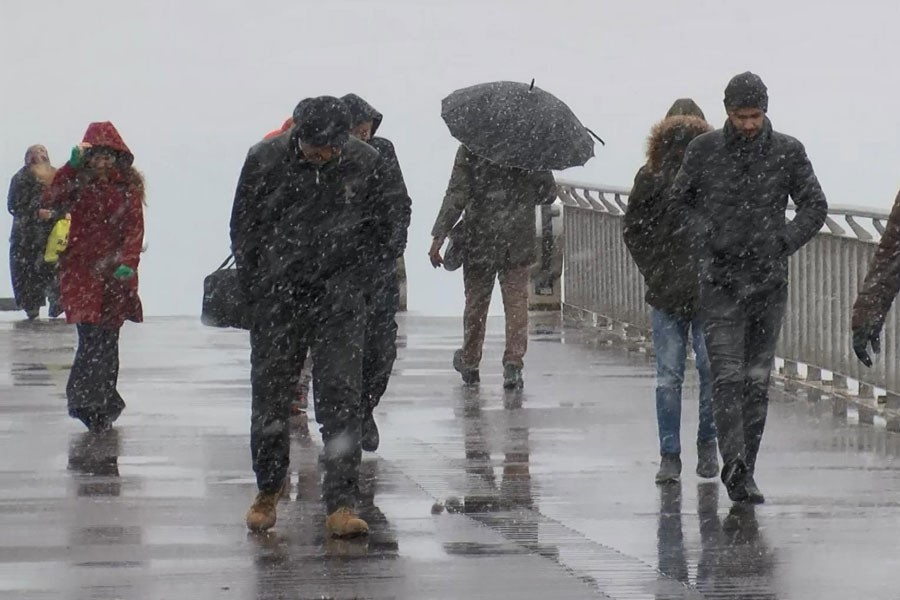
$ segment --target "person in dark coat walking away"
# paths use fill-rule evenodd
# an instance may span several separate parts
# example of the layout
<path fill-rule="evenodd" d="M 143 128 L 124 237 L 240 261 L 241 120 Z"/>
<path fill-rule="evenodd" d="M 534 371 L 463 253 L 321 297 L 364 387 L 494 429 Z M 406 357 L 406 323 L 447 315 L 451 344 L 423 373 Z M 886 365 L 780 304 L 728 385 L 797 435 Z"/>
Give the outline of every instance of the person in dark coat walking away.
<path fill-rule="evenodd" d="M 373 276 L 373 285 L 366 295 L 366 337 L 363 364 L 362 402 L 365 412 L 362 427 L 362 449 L 366 451 L 376 451 L 380 441 L 378 429 L 373 414 L 387 388 L 397 353 L 396 343 L 397 329 L 396 316 L 400 302 L 400 285 L 398 277 L 398 262 L 402 257 L 406 247 L 408 229 L 411 217 L 411 203 L 393 144 L 388 139 L 375 136 L 383 120 L 383 115 L 356 94 L 347 94 L 341 98 L 351 114 L 351 134 L 378 150 L 386 164 L 395 172 L 391 179 L 398 187 L 388 197 L 396 203 L 386 207 L 389 212 L 385 215 L 392 225 L 390 241 L 383 256 L 378 257 L 378 264 Z"/>
<path fill-rule="evenodd" d="M 41 145 L 35 145 L 28 148 L 25 157 L 25 165 L 12 177 L 8 194 L 8 211 L 14 217 L 10 239 L 10 270 L 16 306 L 25 311 L 29 321 L 37 318 L 41 306 L 49 299 L 49 316 L 56 317 L 61 313 L 58 303 L 58 283 L 54 267 L 44 261 L 44 253 L 52 225 L 39 217 L 42 195 L 52 181 L 56 171 L 51 165 L 47 149 Z"/>
<path fill-rule="evenodd" d="M 869 352 L 869 345 L 876 354 L 880 353 L 881 333 L 887 314 L 900 290 L 900 193 L 898 193 L 874 257 L 869 265 L 865 279 L 854 303 L 851 321 L 853 349 L 861 362 L 867 367 L 871 367 L 873 362 Z"/>
<path fill-rule="evenodd" d="M 698 106 L 693 114 L 682 112 L 683 116 L 669 116 L 654 126 L 648 143 L 647 162 L 636 175 L 625 214 L 623 236 L 630 253 L 644 277 L 647 303 L 652 306 L 652 337 L 657 368 L 656 406 L 661 462 L 656 478 L 657 483 L 679 482 L 682 467 L 680 435 L 682 388 L 689 339 L 692 339 L 700 383 L 697 474 L 708 479 L 719 474 L 715 426 L 712 405 L 712 381 L 701 321 L 696 315 L 696 303 L 699 286 L 696 254 L 689 239 L 677 236 L 673 226 L 678 226 L 666 218 L 669 199 L 667 195 L 680 166 L 687 145 L 695 138 L 711 130 Z M 693 101 L 679 99 L 668 113 L 674 115 L 683 110 L 681 104 Z"/>
<path fill-rule="evenodd" d="M 723 129 L 699 136 L 689 145 L 669 195 L 674 205 L 671 217 L 697 245 L 701 260 L 700 309 L 713 378 L 713 404 L 720 451 L 723 459 L 722 479 L 732 501 L 758 503 L 765 502 L 755 480 L 755 467 L 767 415 L 769 382 L 787 298 L 788 258 L 815 236 L 827 218 L 827 202 L 802 144 L 793 137 L 774 131 L 767 116 L 768 92 L 760 77 L 749 72 L 736 75 L 726 87 L 724 103 L 729 117 Z M 788 222 L 785 214 L 789 195 L 796 205 L 795 217 Z"/>
<path fill-rule="evenodd" d="M 463 347 L 454 354 L 453 365 L 467 385 L 480 382 L 479 370 L 488 311 L 495 279 L 499 279 L 503 300 L 506 324 L 506 348 L 502 358 L 505 389 L 521 389 L 524 385 L 522 372 L 527 345 L 529 268 L 535 261 L 536 205 L 552 204 L 556 197 L 555 182 L 551 171 L 530 171 L 499 165 L 476 155 L 461 145 L 457 153 L 448 188 L 432 230 L 432 244 L 428 254 L 435 269 L 444 263 L 440 250 L 445 240 L 464 213 L 462 224 L 464 235 L 463 271 L 466 298 Z"/>
<path fill-rule="evenodd" d="M 289 423 L 291 402 L 295 397 L 299 374 L 309 347 L 315 364 L 316 414 L 324 444 L 322 460 L 324 465 L 323 497 L 328 515 L 325 525 L 332 537 L 366 535 L 369 525 L 355 514 L 361 457 L 362 371 L 366 310 L 364 297 L 371 285 L 372 275 L 390 240 L 391 225 L 387 220 L 391 173 L 376 150 L 349 135 L 351 114 L 339 99 L 325 96 L 301 101 L 294 113 L 295 126 L 286 134 L 256 144 L 248 154 L 237 187 L 231 221 L 231 236 L 240 287 L 252 310 L 251 345 L 251 384 L 252 388 L 251 453 L 259 491 L 245 518 L 251 531 L 263 531 L 275 526 L 277 502 L 287 481 L 290 448 Z"/>
<path fill-rule="evenodd" d="M 43 204 L 50 218 L 58 218 L 66 213 L 72 215 L 68 245 L 59 262 L 61 298 L 68 322 L 77 325 L 78 346 L 67 385 L 68 411 L 70 416 L 79 419 L 92 431 L 108 430 L 126 406 L 117 389 L 119 366 L 119 331 L 126 320 L 141 322 L 143 315 L 138 290 L 138 269 L 144 234 L 143 210 L 144 186 L 142 176 L 133 166 L 134 157 L 111 122 L 90 123 L 81 144 L 73 149 L 71 160 L 60 169 L 44 197 Z"/>

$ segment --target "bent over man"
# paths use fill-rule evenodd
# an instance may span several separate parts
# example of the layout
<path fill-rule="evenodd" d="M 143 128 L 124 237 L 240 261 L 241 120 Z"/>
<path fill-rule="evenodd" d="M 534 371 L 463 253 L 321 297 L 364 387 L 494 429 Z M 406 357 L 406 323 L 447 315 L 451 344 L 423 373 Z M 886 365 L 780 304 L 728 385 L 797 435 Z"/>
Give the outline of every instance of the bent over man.
<path fill-rule="evenodd" d="M 251 308 L 251 379 L 252 389 L 251 452 L 259 492 L 246 517 L 248 528 L 255 531 L 269 530 L 276 523 L 276 506 L 286 480 L 289 463 L 289 414 L 307 348 L 316 366 L 317 418 L 323 439 L 323 497 L 327 510 L 326 528 L 331 535 L 341 537 L 367 534 L 368 526 L 355 512 L 361 454 L 360 438 L 364 409 L 361 402 L 361 381 L 365 324 L 365 301 L 375 261 L 392 233 L 384 209 L 390 174 L 378 152 L 366 144 L 350 137 L 350 114 L 340 99 L 326 96 L 301 101 L 294 113 L 295 127 L 288 133 L 259 143 L 250 150 L 238 183 L 231 223 L 231 238 L 241 288 Z"/>

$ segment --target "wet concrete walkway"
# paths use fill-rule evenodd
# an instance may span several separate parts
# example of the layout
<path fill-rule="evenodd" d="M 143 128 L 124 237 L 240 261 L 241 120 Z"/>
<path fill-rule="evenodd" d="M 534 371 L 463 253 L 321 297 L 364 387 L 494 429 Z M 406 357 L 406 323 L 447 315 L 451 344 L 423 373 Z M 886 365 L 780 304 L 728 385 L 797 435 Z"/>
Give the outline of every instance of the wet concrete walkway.
<path fill-rule="evenodd" d="M 320 444 L 314 424 L 296 421 L 291 496 L 280 505 L 277 529 L 267 536 L 247 535 L 242 517 L 255 492 L 248 451 L 249 392 L 246 333 L 205 328 L 191 319 L 158 319 L 123 329 L 121 391 L 129 405 L 112 433 L 91 436 L 65 414 L 64 386 L 74 346 L 74 330 L 60 323 L 0 323 L 0 598 L 192 599 L 349 598 L 597 598 L 896 599 L 900 592 L 900 435 L 833 419 L 830 404 L 776 392 L 757 477 L 769 501 L 755 510 L 733 510 L 722 487 L 693 476 L 695 454 L 687 432 L 683 484 L 661 488 L 653 484 L 656 462 L 653 371 L 646 357 L 595 343 L 581 333 L 536 324 L 527 360 L 525 393 L 503 394 L 500 376 L 502 322 L 491 322 L 480 389 L 465 390 L 448 363 L 461 338 L 458 320 L 406 316 L 402 323 L 403 345 L 389 392 L 378 412 L 383 447 L 364 461 L 364 490 L 377 507 L 368 515 L 373 532 L 367 543 L 340 543 L 324 538 L 315 458 Z M 683 431 L 696 430 L 695 388 L 688 389 Z"/>

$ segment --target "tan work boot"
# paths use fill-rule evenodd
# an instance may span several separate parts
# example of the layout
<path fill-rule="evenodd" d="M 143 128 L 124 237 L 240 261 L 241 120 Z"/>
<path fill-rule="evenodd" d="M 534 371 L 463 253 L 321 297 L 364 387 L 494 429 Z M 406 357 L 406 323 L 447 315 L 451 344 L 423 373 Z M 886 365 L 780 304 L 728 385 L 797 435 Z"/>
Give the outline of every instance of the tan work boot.
<path fill-rule="evenodd" d="M 326 528 L 331 537 L 344 538 L 363 536 L 368 534 L 368 525 L 365 521 L 358 517 L 354 511 L 348 507 L 341 507 L 329 515 L 326 519 Z"/>
<path fill-rule="evenodd" d="M 263 532 L 273 527 L 276 522 L 276 506 L 278 502 L 282 497 L 286 486 L 283 484 L 279 489 L 273 492 L 267 492 L 259 491 L 254 502 L 251 506 L 246 515 L 246 522 L 249 530 L 255 532 Z"/>

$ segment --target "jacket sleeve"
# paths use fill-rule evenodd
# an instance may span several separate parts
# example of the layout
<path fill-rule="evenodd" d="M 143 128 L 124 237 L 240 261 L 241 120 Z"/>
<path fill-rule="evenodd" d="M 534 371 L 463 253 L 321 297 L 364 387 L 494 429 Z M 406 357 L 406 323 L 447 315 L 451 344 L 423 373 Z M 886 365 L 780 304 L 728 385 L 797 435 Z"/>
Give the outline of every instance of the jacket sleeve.
<path fill-rule="evenodd" d="M 535 181 L 537 193 L 537 204 L 542 205 L 549 205 L 554 203 L 558 197 L 557 194 L 556 182 L 551 171 L 542 171 L 535 174 Z"/>
<path fill-rule="evenodd" d="M 22 178 L 18 173 L 11 179 L 8 192 L 8 201 L 7 205 L 9 213 L 17 219 L 30 216 L 25 214 L 28 208 L 28 204 Z"/>
<path fill-rule="evenodd" d="M 790 180 L 790 195 L 796 206 L 795 218 L 786 225 L 784 244 L 788 255 L 793 254 L 808 242 L 818 233 L 825 221 L 828 209 L 826 199 L 803 146 L 797 142 L 798 146 L 795 155 L 795 160 Z"/>
<path fill-rule="evenodd" d="M 263 211 L 259 201 L 264 181 L 264 167 L 252 148 L 247 156 L 240 175 L 234 199 L 230 224 L 231 247 L 235 260 L 240 287 L 248 300 L 254 299 L 256 288 L 255 284 L 260 276 L 259 270 L 262 264 L 262 253 L 266 243 L 263 237 Z"/>
<path fill-rule="evenodd" d="M 474 177 L 473 166 L 468 151 L 461 145 L 456 156 L 451 176 L 442 205 L 432 229 L 432 238 L 437 239 L 445 239 L 462 214 L 473 195 L 474 183 Z"/>
<path fill-rule="evenodd" d="M 144 236 L 144 220 L 143 211 L 144 191 L 143 182 L 138 179 L 130 188 L 127 197 L 128 205 L 126 218 L 124 220 L 123 242 L 120 262 L 136 271 L 139 265 Z"/>
<path fill-rule="evenodd" d="M 387 254 L 386 258 L 399 258 L 403 256 L 407 244 L 408 230 L 411 219 L 411 201 L 393 144 L 388 139 L 378 138 L 376 148 L 382 156 L 384 175 L 384 181 L 382 185 L 389 221 L 390 234 L 386 250 Z"/>
<path fill-rule="evenodd" d="M 623 238 L 627 248 L 642 275 L 647 277 L 652 269 L 654 260 L 652 232 L 653 225 L 650 221 L 651 215 L 648 209 L 652 198 L 652 186 L 650 180 L 652 176 L 647 173 L 646 167 L 642 167 L 635 177 L 633 186 L 629 196 L 623 221 Z"/>
<path fill-rule="evenodd" d="M 853 306 L 852 325 L 854 329 L 865 326 L 874 326 L 880 329 L 895 298 L 900 291 L 900 194 L 898 194 L 874 257 L 870 264 L 861 289 Z"/>

